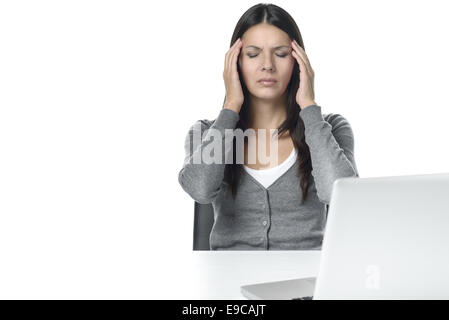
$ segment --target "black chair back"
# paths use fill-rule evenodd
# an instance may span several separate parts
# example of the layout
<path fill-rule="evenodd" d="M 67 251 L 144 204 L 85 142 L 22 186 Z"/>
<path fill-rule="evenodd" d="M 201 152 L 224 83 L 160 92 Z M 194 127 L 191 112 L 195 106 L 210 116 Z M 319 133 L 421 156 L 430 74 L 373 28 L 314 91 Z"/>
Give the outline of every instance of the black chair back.
<path fill-rule="evenodd" d="M 193 250 L 210 250 L 209 237 L 213 226 L 214 220 L 214 213 L 212 204 L 202 204 L 195 201 L 194 204 L 194 219 L 193 242 Z"/>

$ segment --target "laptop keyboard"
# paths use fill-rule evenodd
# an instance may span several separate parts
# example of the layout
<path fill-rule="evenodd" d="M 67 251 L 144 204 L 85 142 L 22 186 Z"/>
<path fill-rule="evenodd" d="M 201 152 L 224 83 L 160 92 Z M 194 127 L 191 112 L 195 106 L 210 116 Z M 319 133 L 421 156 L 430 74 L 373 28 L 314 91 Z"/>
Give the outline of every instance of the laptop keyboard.
<path fill-rule="evenodd" d="M 313 298 L 313 296 L 305 296 L 303 297 L 297 297 L 291 299 L 293 300 L 312 300 Z"/>

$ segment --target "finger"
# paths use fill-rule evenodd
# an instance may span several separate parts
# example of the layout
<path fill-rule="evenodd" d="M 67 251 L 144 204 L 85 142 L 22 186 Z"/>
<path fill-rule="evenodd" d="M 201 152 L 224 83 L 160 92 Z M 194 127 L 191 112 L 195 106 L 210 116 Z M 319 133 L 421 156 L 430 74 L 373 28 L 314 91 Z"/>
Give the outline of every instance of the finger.
<path fill-rule="evenodd" d="M 298 53 L 303 59 L 307 64 L 310 64 L 310 62 L 304 49 L 294 40 L 292 43 L 294 46 L 294 47 Z"/>
<path fill-rule="evenodd" d="M 231 67 L 233 53 L 235 53 L 235 48 L 236 50 L 237 46 L 242 42 L 238 40 L 241 38 L 238 38 L 231 47 L 228 51 L 226 55 L 225 64 L 225 69 L 229 71 L 230 70 L 232 66 Z"/>
<path fill-rule="evenodd" d="M 297 51 L 293 51 L 295 52 L 292 52 L 298 61 L 302 69 L 299 71 L 304 70 L 310 78 L 311 77 L 313 76 L 313 70 L 311 70 L 311 67 L 304 61 L 303 57 L 300 56 Z"/>
<path fill-rule="evenodd" d="M 310 62 L 307 56 L 307 55 L 302 47 L 297 44 L 296 41 L 292 41 L 293 47 L 298 55 L 300 56 L 307 66 L 307 68 L 309 71 L 313 71 L 311 67 Z"/>
<path fill-rule="evenodd" d="M 236 48 L 235 52 L 232 59 L 232 67 L 233 71 L 238 72 L 237 67 L 237 65 L 241 50 L 241 44 L 239 44 Z"/>
<path fill-rule="evenodd" d="M 229 58 L 232 51 L 232 45 L 231 47 L 228 51 L 225 56 L 225 63 L 224 68 L 225 72 L 227 72 L 229 63 L 228 60 L 229 62 Z"/>
<path fill-rule="evenodd" d="M 310 84 L 313 96 L 314 89 L 314 85 L 313 76 L 310 75 L 308 67 L 304 60 L 298 55 L 296 51 L 292 51 L 292 54 L 296 59 L 300 65 L 300 68 L 303 68 L 301 69 L 306 71 L 304 72 L 300 72 L 300 79 L 302 73 L 302 76 L 307 78 L 306 82 L 310 83 Z"/>
<path fill-rule="evenodd" d="M 306 65 L 302 58 L 300 57 L 296 51 L 292 51 L 292 54 L 293 56 L 297 61 L 300 66 L 300 72 L 305 71 L 303 72 L 308 72 L 308 70 Z"/>

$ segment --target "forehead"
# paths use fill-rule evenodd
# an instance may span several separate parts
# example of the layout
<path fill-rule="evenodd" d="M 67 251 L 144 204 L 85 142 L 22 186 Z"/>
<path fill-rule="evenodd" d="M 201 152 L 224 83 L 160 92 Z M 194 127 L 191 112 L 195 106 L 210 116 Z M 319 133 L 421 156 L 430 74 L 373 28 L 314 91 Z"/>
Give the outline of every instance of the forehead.
<path fill-rule="evenodd" d="M 241 38 L 244 46 L 250 46 L 259 49 L 267 47 L 276 49 L 282 46 L 290 47 L 290 38 L 287 33 L 275 26 L 266 23 L 262 23 L 251 27 L 243 34 Z"/>

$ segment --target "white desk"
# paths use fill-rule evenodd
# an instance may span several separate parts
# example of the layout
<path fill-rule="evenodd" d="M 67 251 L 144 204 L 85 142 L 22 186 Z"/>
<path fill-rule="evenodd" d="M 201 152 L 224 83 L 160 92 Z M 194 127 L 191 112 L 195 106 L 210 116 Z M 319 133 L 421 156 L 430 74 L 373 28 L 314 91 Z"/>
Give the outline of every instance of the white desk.
<path fill-rule="evenodd" d="M 182 252 L 164 251 L 160 254 L 153 253 L 137 254 L 130 249 L 127 254 L 113 252 L 99 253 L 94 256 L 80 256 L 68 251 L 70 255 L 50 256 L 43 260 L 42 255 L 31 256 L 29 264 L 18 264 L 13 260 L 8 260 L 0 265 L 0 298 L 7 299 L 159 299 L 187 300 L 208 299 L 214 300 L 229 299 L 245 299 L 240 292 L 241 285 L 263 282 L 278 281 L 317 275 L 321 251 L 297 251 L 293 250 L 283 251 L 188 251 Z"/>
<path fill-rule="evenodd" d="M 166 272 L 174 275 L 170 285 L 167 283 L 164 289 L 159 291 L 156 299 L 247 299 L 240 294 L 240 286 L 246 284 L 285 280 L 306 277 L 317 276 L 321 251 L 315 250 L 298 251 L 294 250 L 284 251 L 193 251 L 183 256 L 180 265 L 167 268 Z M 164 284 L 160 281 L 159 288 Z"/>

